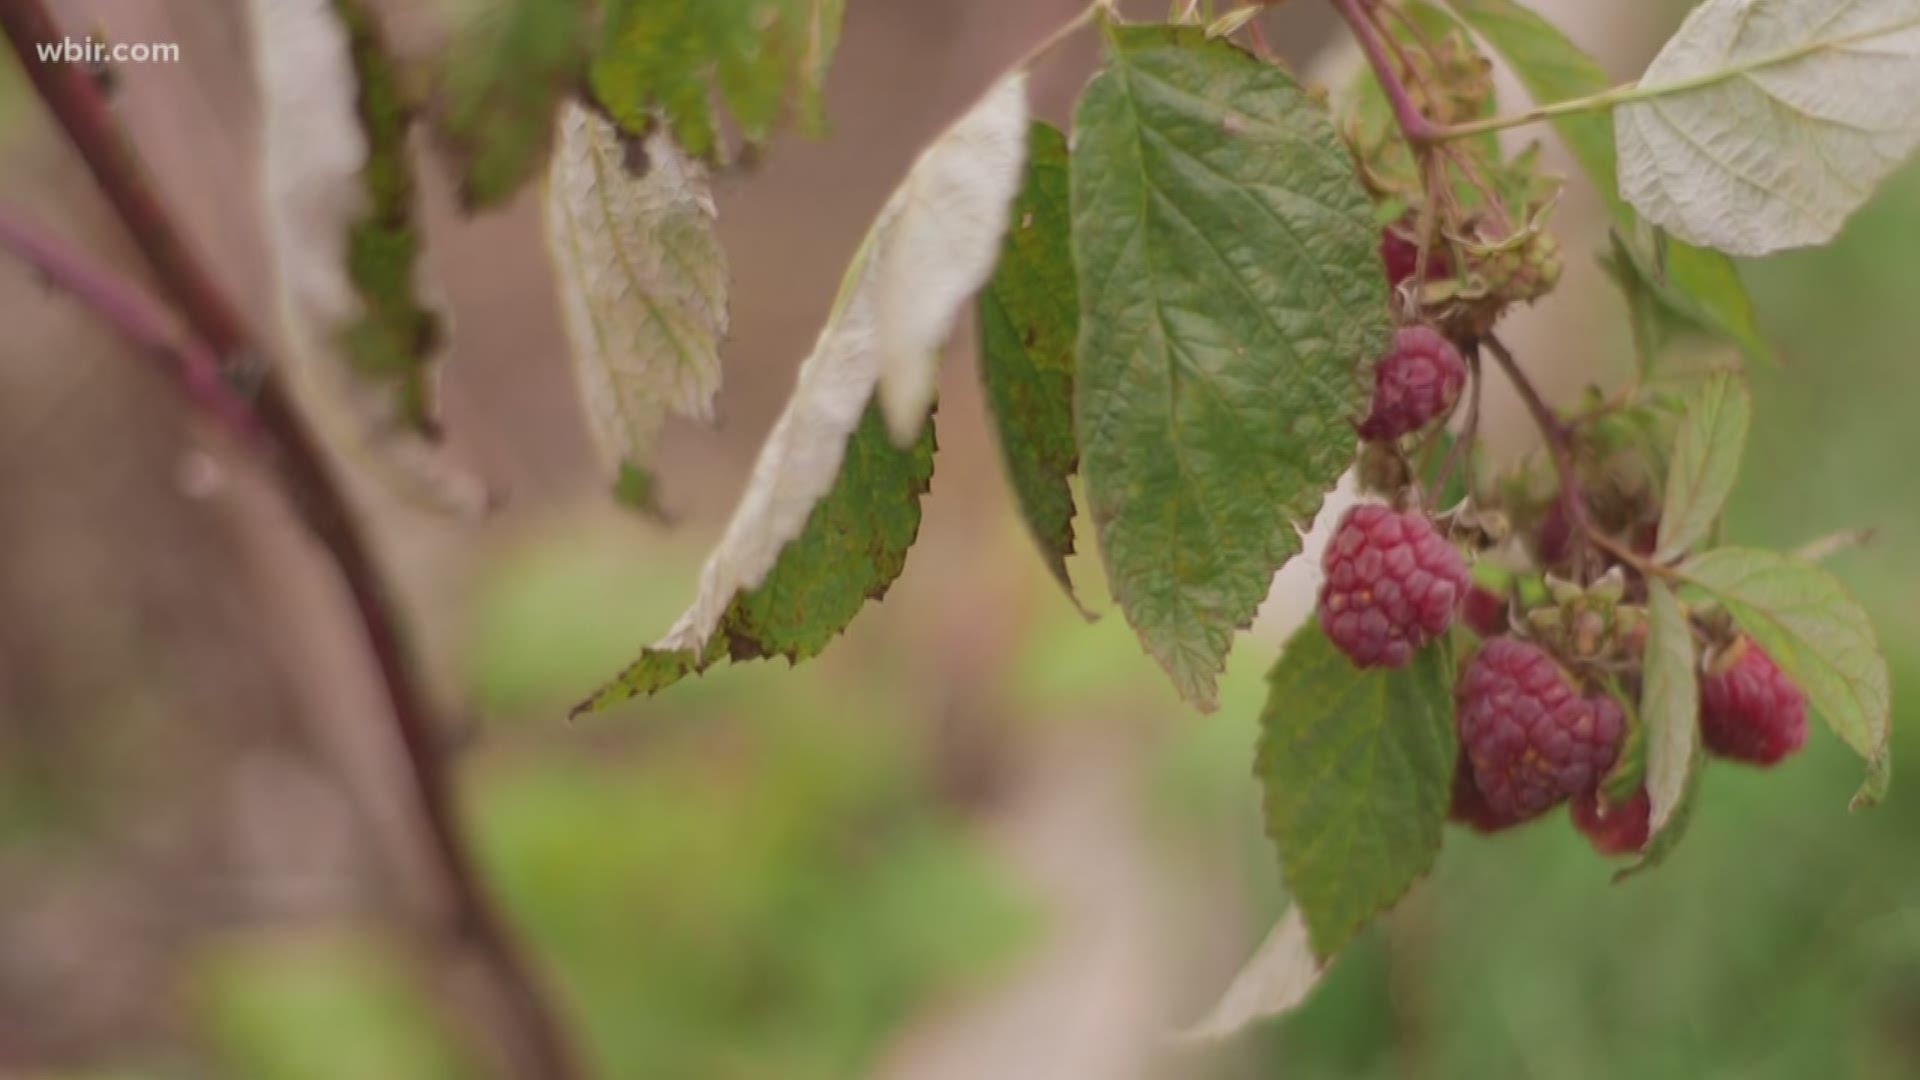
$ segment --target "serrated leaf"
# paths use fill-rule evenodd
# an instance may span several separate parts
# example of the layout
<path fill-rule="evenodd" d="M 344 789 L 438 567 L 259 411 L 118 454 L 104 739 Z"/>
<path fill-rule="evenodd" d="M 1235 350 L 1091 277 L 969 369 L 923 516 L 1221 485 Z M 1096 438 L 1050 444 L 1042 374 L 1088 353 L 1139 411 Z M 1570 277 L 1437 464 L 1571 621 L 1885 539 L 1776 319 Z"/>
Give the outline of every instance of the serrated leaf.
<path fill-rule="evenodd" d="M 1736 346 L 1750 359 L 1773 363 L 1777 358 L 1761 335 L 1751 299 L 1734 263 L 1723 254 L 1668 238 L 1662 246 L 1666 281 L 1678 295 L 1677 313 L 1700 328 Z"/>
<path fill-rule="evenodd" d="M 1020 191 L 1028 137 L 1026 75 L 1020 72 L 999 80 L 967 118 L 930 147 L 893 197 L 894 210 L 884 257 L 875 279 L 874 345 L 880 355 L 879 404 L 896 445 L 908 445 L 916 438 L 934 400 L 939 363 L 962 308 L 994 271 L 1008 227 L 1011 204 Z"/>
<path fill-rule="evenodd" d="M 1115 596 L 1149 652 L 1169 671 L 1181 695 L 1203 708 L 1214 707 L 1216 679 L 1237 630 L 1248 625 L 1276 570 L 1301 549 L 1299 535 L 1354 455 L 1353 421 L 1367 401 L 1366 375 L 1389 341 L 1387 291 L 1366 195 L 1322 105 L 1283 72 L 1193 28 L 1111 28 L 1108 63 L 1087 89 L 1077 109 L 1072 173 L 1075 262 L 1083 270 L 1075 406 L 1087 495 Z"/>
<path fill-rule="evenodd" d="M 1698 757 L 1698 734 L 1700 699 L 1691 626 L 1672 591 L 1663 580 L 1648 581 L 1649 634 L 1647 641 L 1639 715 L 1646 734 L 1647 761 L 1645 782 L 1650 800 L 1650 841 L 1667 830 L 1689 785 Z"/>
<path fill-rule="evenodd" d="M 555 269 L 578 383 L 593 436 L 616 487 L 643 509 L 652 509 L 651 465 L 659 432 L 669 414 L 709 421 L 721 377 L 719 345 L 728 328 L 728 276 L 725 256 L 715 232 L 716 213 L 704 167 L 686 158 L 663 130 L 640 142 L 585 106 L 569 103 L 561 110 L 545 205 L 546 238 Z"/>
<path fill-rule="evenodd" d="M 539 171 L 551 136 L 557 107 L 583 76 L 588 58 L 587 0 L 465 0 L 439 67 L 436 124 L 443 146 L 451 151 L 463 201 L 470 208 L 493 207 L 505 202 Z"/>
<path fill-rule="evenodd" d="M 1456 12 L 1500 54 L 1537 104 L 1545 105 L 1601 93 L 1612 83 L 1602 66 L 1544 18 L 1513 0 L 1449 0 Z M 1661 253 L 1666 273 L 1651 273 L 1638 247 L 1629 244 L 1642 272 L 1667 287 L 1654 292 L 1664 306 L 1700 328 L 1722 336 L 1756 358 L 1770 355 L 1758 332 L 1750 300 L 1732 263 L 1724 255 L 1668 240 Z M 1600 110 L 1557 117 L 1552 123 L 1603 199 L 1625 237 L 1637 234 L 1638 215 L 1620 195 L 1614 119 L 1611 112 Z"/>
<path fill-rule="evenodd" d="M 1074 351 L 1078 333 L 1078 286 L 1071 248 L 1069 154 L 1064 134 L 1046 123 L 1034 123 L 1030 132 L 1025 185 L 1014 205 L 998 268 L 979 299 L 981 371 L 1006 470 L 1022 513 L 1050 571 L 1071 599 L 1074 594 L 1065 559 L 1074 551 L 1074 501 L 1068 480 L 1078 467 L 1078 448 L 1073 427 Z"/>
<path fill-rule="evenodd" d="M 1011 76 L 998 85 L 929 147 L 882 210 L 852 263 L 813 353 L 802 363 L 794 393 L 764 445 L 734 517 L 704 566 L 690 608 L 634 668 L 581 707 L 594 710 L 654 689 L 717 660 L 722 645 L 735 656 L 779 653 L 797 659 L 813 655 L 897 574 L 919 522 L 918 498 L 931 471 L 932 426 L 928 425 L 912 448 L 881 454 L 871 440 L 884 437 L 873 405 L 882 372 L 880 314 L 885 280 L 920 280 L 929 292 L 953 297 L 955 306 L 985 282 L 997 253 L 1009 201 L 1020 182 L 1021 152 L 1000 153 L 1006 142 L 1023 148 L 1027 126 L 1023 76 Z M 928 242 L 930 231 L 912 220 L 930 213 L 992 231 L 986 238 L 945 236 L 962 249 L 985 247 L 988 256 L 975 261 L 938 259 L 915 246 Z M 966 148 L 992 155 L 1006 174 L 986 176 Z M 982 206 L 999 199 L 999 224 Z"/>
<path fill-rule="evenodd" d="M 1866 760 L 1868 777 L 1854 800 L 1855 808 L 1880 801 L 1890 781 L 1890 690 L 1887 666 L 1868 616 L 1840 582 L 1825 570 L 1767 551 L 1729 548 L 1701 554 L 1678 569 L 1683 578 L 1722 604 L 1741 627 L 1807 694 L 1811 705 L 1841 740 Z"/>
<path fill-rule="evenodd" d="M 412 117 L 371 11 L 356 0 L 253 0 L 252 15 L 261 99 L 264 202 L 278 297 L 279 322 L 294 381 L 328 435 L 405 499 L 456 513 L 478 513 L 488 502 L 484 487 L 452 466 L 434 444 L 433 367 L 444 344 L 441 314 L 424 296 L 430 290 L 422 261 L 407 137 Z"/>
<path fill-rule="evenodd" d="M 867 601 L 881 599 L 900 574 L 921 522 L 920 498 L 928 490 L 933 471 L 934 431 L 930 423 L 914 447 L 902 451 L 891 445 L 877 410 L 870 407 L 848 443 L 834 486 L 812 510 L 800 535 L 780 551 L 773 567 L 758 586 L 737 594 L 720 617 L 717 629 L 701 647 L 657 645 L 576 709 L 575 713 L 599 711 L 635 697 L 650 695 L 723 660 L 740 661 L 779 656 L 795 663 L 815 657 L 843 631 Z"/>
<path fill-rule="evenodd" d="M 1457 750 L 1448 651 L 1439 645 L 1425 650 L 1404 670 L 1363 670 L 1355 668 L 1314 625 L 1294 636 L 1271 672 L 1256 767 L 1263 788 L 1266 828 L 1279 850 L 1285 884 L 1304 914 L 1315 955 L 1324 960 L 1336 954 L 1366 923 L 1396 902 L 1431 868 L 1441 844 Z"/>
<path fill-rule="evenodd" d="M 1737 480 L 1751 423 L 1752 403 L 1743 380 L 1732 372 L 1720 371 L 1710 376 L 1689 404 L 1676 434 L 1667 480 L 1655 559 L 1671 562 L 1708 539 Z"/>
<path fill-rule="evenodd" d="M 1825 243 L 1920 142 L 1920 0 L 1706 0 L 1691 13 L 1639 82 L 1642 99 L 1617 109 L 1620 193 L 1650 220 L 1692 243 L 1747 257 Z"/>
<path fill-rule="evenodd" d="M 600 41 L 588 75 L 595 97 L 627 131 L 643 134 L 662 113 L 679 143 L 694 157 L 722 159 L 720 102 L 749 146 L 763 144 L 786 114 L 793 113 L 806 130 L 818 133 L 823 127 L 822 88 L 839 36 L 845 0 L 706 0 L 674 2 L 659 0 L 611 0 L 606 9 Z"/>
<path fill-rule="evenodd" d="M 1648 314 L 1659 317 L 1654 325 L 1705 334 L 1735 346 L 1749 360 L 1773 364 L 1778 358 L 1759 333 L 1751 300 L 1733 262 L 1721 254 L 1658 235 L 1651 240 L 1655 251 L 1649 252 L 1642 242 L 1626 240 L 1618 229 L 1612 237 L 1612 256 L 1603 259 L 1632 304 L 1643 303 Z"/>
<path fill-rule="evenodd" d="M 1178 1034 L 1181 1041 L 1201 1043 L 1226 1040 L 1256 1022 L 1283 1016 L 1303 1003 L 1318 983 L 1325 967 L 1314 955 L 1299 905 L 1291 905 L 1206 1016 Z"/>

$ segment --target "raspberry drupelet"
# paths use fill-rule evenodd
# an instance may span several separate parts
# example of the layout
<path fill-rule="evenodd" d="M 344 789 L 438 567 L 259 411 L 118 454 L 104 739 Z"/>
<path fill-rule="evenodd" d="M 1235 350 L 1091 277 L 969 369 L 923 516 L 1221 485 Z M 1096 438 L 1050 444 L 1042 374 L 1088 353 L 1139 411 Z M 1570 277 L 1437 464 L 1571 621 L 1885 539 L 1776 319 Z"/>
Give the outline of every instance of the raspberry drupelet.
<path fill-rule="evenodd" d="M 1452 411 L 1468 378 L 1468 369 L 1457 348 L 1435 329 L 1425 326 L 1407 326 L 1397 331 L 1391 349 L 1375 364 L 1375 389 L 1369 413 L 1359 426 L 1359 435 L 1371 441 L 1389 441 L 1423 429 Z"/>
<path fill-rule="evenodd" d="M 1581 696 L 1553 657 L 1537 645 L 1503 636 L 1485 642 L 1456 686 L 1458 734 L 1473 767 L 1475 784 L 1491 808 L 1501 816 L 1522 821 L 1537 816 L 1563 800 L 1596 787 L 1615 762 L 1625 731 L 1625 716 L 1619 705 L 1606 695 Z"/>
<path fill-rule="evenodd" d="M 1596 852 L 1604 856 L 1618 856 L 1636 854 L 1646 846 L 1650 830 L 1650 796 L 1643 785 L 1625 803 L 1604 807 L 1598 787 L 1576 795 L 1571 804 L 1571 817 L 1576 827 L 1588 840 Z"/>
<path fill-rule="evenodd" d="M 1470 583 L 1467 566 L 1459 552 L 1422 515 L 1377 505 L 1353 507 L 1342 520 L 1323 558 L 1325 577 L 1317 608 L 1322 628 L 1332 642 L 1359 668 L 1397 668 L 1406 665 L 1417 651 L 1449 629 Z"/>
<path fill-rule="evenodd" d="M 1773 766 L 1802 747 L 1807 733 L 1807 702 L 1804 692 L 1781 671 L 1772 658 L 1748 638 L 1737 643 L 1731 664 L 1701 680 L 1701 733 L 1706 749 L 1721 757 L 1762 766 Z"/>

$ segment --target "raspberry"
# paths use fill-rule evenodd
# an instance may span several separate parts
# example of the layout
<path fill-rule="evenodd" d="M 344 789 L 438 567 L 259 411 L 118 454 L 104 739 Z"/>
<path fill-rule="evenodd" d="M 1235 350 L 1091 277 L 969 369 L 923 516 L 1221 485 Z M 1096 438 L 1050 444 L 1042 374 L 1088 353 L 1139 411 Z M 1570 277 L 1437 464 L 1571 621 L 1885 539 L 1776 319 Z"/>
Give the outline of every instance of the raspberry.
<path fill-rule="evenodd" d="M 1358 667 L 1402 667 L 1428 642 L 1446 632 L 1469 585 L 1468 567 L 1459 553 L 1422 515 L 1372 504 L 1353 507 L 1342 520 L 1324 556 L 1325 581 L 1319 599 L 1319 618 L 1326 635 Z"/>
<path fill-rule="evenodd" d="M 1417 268 L 1419 247 L 1417 227 L 1409 214 L 1403 221 L 1383 229 L 1379 249 L 1390 287 L 1396 291 L 1414 276 Z M 1454 275 L 1451 256 L 1444 246 L 1436 244 L 1429 248 L 1426 281 L 1446 280 Z"/>
<path fill-rule="evenodd" d="M 1461 616 L 1466 625 L 1482 638 L 1491 638 L 1504 633 L 1509 627 L 1509 613 L 1507 599 L 1494 592 L 1481 586 L 1472 586 L 1463 603 Z"/>
<path fill-rule="evenodd" d="M 1498 832 L 1517 824 L 1517 820 L 1498 814 L 1487 802 L 1474 781 L 1471 763 L 1462 747 L 1454 770 L 1449 819 L 1483 833 L 1490 834 Z"/>
<path fill-rule="evenodd" d="M 1370 413 L 1358 428 L 1364 439 L 1379 441 L 1392 440 L 1418 430 L 1445 415 L 1456 403 L 1467 378 L 1467 368 L 1457 348 L 1437 331 L 1424 325 L 1400 328 L 1388 353 L 1375 366 L 1375 388 Z"/>
<path fill-rule="evenodd" d="M 1644 785 L 1632 797 L 1622 804 L 1602 808 L 1600 794 L 1597 787 L 1577 795 L 1571 803 L 1571 815 L 1576 828 L 1585 835 L 1597 853 L 1606 856 L 1630 855 L 1641 851 L 1648 841 L 1650 829 L 1650 797 Z"/>
<path fill-rule="evenodd" d="M 1701 684 L 1701 731 L 1706 748 L 1722 757 L 1763 766 L 1774 765 L 1799 749 L 1805 741 L 1807 726 L 1807 702 L 1803 691 L 1782 672 L 1770 657 L 1748 638 L 1735 645 L 1736 656 L 1730 665 L 1707 676 Z"/>
<path fill-rule="evenodd" d="M 1566 798 L 1596 786 L 1617 758 L 1626 720 L 1618 704 L 1604 695 L 1580 696 L 1550 653 L 1531 643 L 1503 637 L 1485 642 L 1456 687 L 1458 732 L 1473 767 L 1475 783 L 1495 813 L 1518 821 L 1534 817 Z"/>

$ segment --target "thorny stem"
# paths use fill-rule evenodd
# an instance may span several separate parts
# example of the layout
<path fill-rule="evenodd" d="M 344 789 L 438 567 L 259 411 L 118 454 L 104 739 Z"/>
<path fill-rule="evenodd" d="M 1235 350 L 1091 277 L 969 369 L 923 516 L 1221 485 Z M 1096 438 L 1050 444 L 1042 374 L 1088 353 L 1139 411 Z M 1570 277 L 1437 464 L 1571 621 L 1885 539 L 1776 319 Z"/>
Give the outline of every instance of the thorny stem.
<path fill-rule="evenodd" d="M 367 536 L 327 464 L 324 450 L 297 409 L 279 371 L 264 365 L 254 415 L 264 435 L 263 446 L 287 493 L 334 562 L 348 592 L 389 703 L 447 910 L 445 930 L 485 967 L 512 1026 L 523 1075 L 540 1080 L 573 1080 L 584 1075 L 556 1014 L 487 895 L 458 826 L 452 780 L 443 767 L 435 711 L 411 663 L 394 602 Z M 40 51 L 60 42 L 59 30 L 40 0 L 0 0 L 0 29 L 45 104 L 63 128 L 160 283 L 209 352 L 230 373 L 245 375 L 264 358 L 236 311 L 188 247 L 146 179 L 145 170 L 85 67 L 46 61 Z M 143 348 L 155 344 L 138 312 L 114 304 L 126 298 L 83 275 L 77 293 Z"/>

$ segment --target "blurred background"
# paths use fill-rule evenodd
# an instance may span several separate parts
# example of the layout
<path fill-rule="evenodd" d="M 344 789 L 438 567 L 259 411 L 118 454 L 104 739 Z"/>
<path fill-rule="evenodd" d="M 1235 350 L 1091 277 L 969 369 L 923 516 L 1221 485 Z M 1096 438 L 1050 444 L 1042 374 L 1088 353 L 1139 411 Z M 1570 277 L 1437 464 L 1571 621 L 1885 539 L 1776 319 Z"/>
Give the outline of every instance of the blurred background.
<path fill-rule="evenodd" d="M 1234 658 L 1215 717 L 1183 709 L 1108 602 L 1092 561 L 1074 567 L 1100 622 L 1086 626 L 1038 567 L 1000 480 L 966 339 L 942 379 L 940 460 L 920 539 L 900 583 L 816 663 L 724 667 L 616 714 L 567 723 L 565 708 L 655 637 L 684 603 L 866 224 L 921 144 L 1079 0 L 852 0 L 830 90 L 831 138 L 781 138 L 760 166 L 721 179 L 722 228 L 735 273 L 735 326 L 717 427 L 672 429 L 661 470 L 671 529 L 611 509 L 580 429 L 531 192 L 501 214 L 463 221 L 438 173 L 428 175 L 432 258 L 457 322 L 444 386 L 456 448 L 508 497 L 484 524 L 447 523 L 361 491 L 447 713 L 465 823 L 488 877 L 600 1076 L 628 1078 L 1648 1077 L 1915 1077 L 1920 1068 L 1920 795 L 1906 782 L 1874 813 L 1846 814 L 1859 765 L 1827 736 L 1775 773 L 1711 768 L 1693 832 L 1665 869 L 1620 885 L 1558 815 L 1498 841 L 1452 832 L 1433 879 L 1339 962 L 1302 1012 L 1216 1047 L 1179 1047 L 1167 1035 L 1207 1010 L 1283 902 L 1249 770 L 1262 684 L 1286 612 L 1306 601 L 1292 574 Z M 499 1075 L 471 982 L 419 945 L 420 857 L 382 706 L 334 579 L 266 483 L 188 417 L 175 395 L 83 311 L 0 259 L 0 1077 L 464 1078 Z M 1835 563 L 1873 611 L 1891 655 L 1897 714 L 1920 704 L 1920 501 L 1915 489 L 1920 169 L 1892 182 L 1832 248 L 1745 268 L 1781 365 L 1753 372 L 1760 418 L 1731 534 L 1784 548 L 1838 528 L 1876 527 L 1878 542 Z M 57 0 L 68 32 L 182 44 L 181 64 L 122 68 L 116 102 L 167 201 L 263 330 L 272 322 L 256 204 L 255 113 L 240 0 Z M 137 276 L 140 262 L 15 70 L 0 65 L 0 196 Z M 1589 261 L 1573 257 L 1566 286 L 1515 333 L 1524 358 L 1566 395 L 1628 370 L 1624 312 Z M 1640 71 L 1684 5 L 1540 2 L 1622 80 Z M 1318 4 L 1295 3 L 1267 17 L 1270 39 L 1308 66 L 1331 30 Z M 1041 113 L 1061 122 L 1094 60 L 1085 44 L 1049 60 L 1035 86 Z M 1598 251 L 1605 237 L 1589 191 L 1575 181 L 1559 222 L 1570 255 Z M 1528 446 L 1516 408 L 1496 399 L 1497 435 L 1509 453 Z M 1920 776 L 1920 750 L 1899 737 L 1897 773 Z"/>

